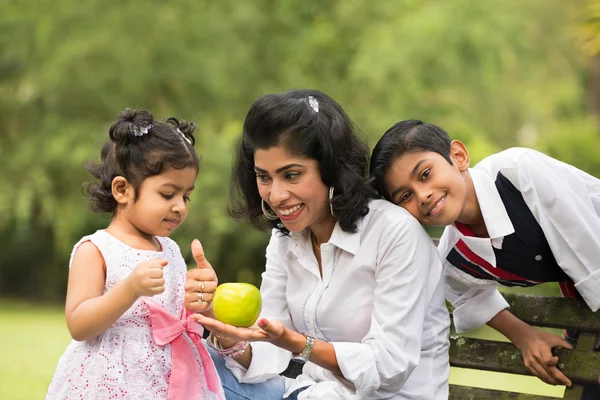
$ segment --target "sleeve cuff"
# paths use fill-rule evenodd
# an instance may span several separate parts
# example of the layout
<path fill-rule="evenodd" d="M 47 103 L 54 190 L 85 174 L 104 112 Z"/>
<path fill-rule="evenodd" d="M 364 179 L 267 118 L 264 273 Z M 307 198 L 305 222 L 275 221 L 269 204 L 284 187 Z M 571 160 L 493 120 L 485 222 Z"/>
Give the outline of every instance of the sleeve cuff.
<path fill-rule="evenodd" d="M 240 383 L 261 383 L 278 376 L 280 372 L 284 371 L 288 364 L 291 358 L 291 353 L 275 346 L 270 343 L 262 342 L 251 342 L 252 352 L 252 360 L 250 365 L 247 369 L 230 357 L 225 357 L 225 365 L 232 373 Z"/>
<path fill-rule="evenodd" d="M 378 369 L 371 349 L 366 345 L 361 343 L 335 342 L 333 344 L 338 364 L 343 376 L 354 385 L 357 395 L 360 393 L 367 396 L 381 385 L 381 381 L 378 373 Z"/>
<path fill-rule="evenodd" d="M 600 298 L 597 293 L 600 293 L 600 271 L 596 271 L 588 276 L 583 280 L 579 282 L 574 285 L 577 290 L 586 302 L 592 311 L 596 312 L 600 307 Z"/>
<path fill-rule="evenodd" d="M 477 293 L 471 297 L 463 304 L 453 310 L 454 325 L 457 333 L 461 333 L 473 329 L 480 327 L 488 322 L 501 311 L 510 308 L 508 303 L 496 288 L 484 290 L 473 288 L 468 291 L 477 291 Z"/>

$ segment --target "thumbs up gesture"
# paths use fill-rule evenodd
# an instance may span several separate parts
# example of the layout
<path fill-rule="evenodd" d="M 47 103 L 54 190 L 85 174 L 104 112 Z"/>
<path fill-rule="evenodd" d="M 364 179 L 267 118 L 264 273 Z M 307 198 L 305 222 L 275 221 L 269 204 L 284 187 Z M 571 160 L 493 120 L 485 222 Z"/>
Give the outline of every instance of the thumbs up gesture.
<path fill-rule="evenodd" d="M 191 246 L 193 256 L 197 264 L 197 268 L 192 269 L 187 272 L 185 288 L 185 306 L 190 312 L 199 313 L 209 310 L 212 301 L 213 295 L 218 283 L 217 277 L 210 263 L 206 260 L 203 248 L 199 240 L 194 239 Z"/>

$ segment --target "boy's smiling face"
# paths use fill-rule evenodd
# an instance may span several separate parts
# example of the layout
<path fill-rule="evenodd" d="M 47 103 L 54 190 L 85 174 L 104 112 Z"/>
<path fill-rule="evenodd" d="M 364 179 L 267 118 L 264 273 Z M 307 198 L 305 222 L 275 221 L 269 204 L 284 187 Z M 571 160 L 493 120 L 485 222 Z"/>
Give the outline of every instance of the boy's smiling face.
<path fill-rule="evenodd" d="M 406 153 L 395 160 L 385 175 L 384 179 L 388 197 L 393 203 L 406 209 L 423 224 L 433 226 L 444 226 L 454 223 L 460 216 L 464 209 L 467 196 L 467 184 L 464 177 L 469 167 L 469 157 L 463 144 L 458 141 L 453 141 L 450 150 L 452 165 L 441 155 L 435 152 L 421 151 Z"/>

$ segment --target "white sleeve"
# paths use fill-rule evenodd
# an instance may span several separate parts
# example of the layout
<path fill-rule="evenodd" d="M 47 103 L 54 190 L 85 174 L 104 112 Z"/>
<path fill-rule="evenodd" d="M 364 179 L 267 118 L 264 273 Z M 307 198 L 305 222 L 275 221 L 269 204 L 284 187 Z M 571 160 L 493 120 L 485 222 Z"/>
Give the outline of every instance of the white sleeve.
<path fill-rule="evenodd" d="M 261 292 L 263 308 L 260 315 L 270 320 L 278 320 L 282 322 L 289 328 L 293 329 L 287 306 L 285 291 L 287 283 L 287 270 L 281 265 L 280 242 L 281 238 L 277 238 L 278 234 L 273 231 L 266 253 L 266 269 L 262 276 Z M 252 342 L 252 358 L 250 366 L 246 369 L 230 357 L 225 357 L 225 363 L 240 383 L 260 383 L 277 376 L 286 369 L 291 358 L 291 353 L 267 342 Z"/>
<path fill-rule="evenodd" d="M 450 251 L 452 246 L 454 246 L 454 241 L 450 242 L 450 228 L 446 228 L 440 240 L 438 248 L 443 259 L 445 284 L 446 292 L 446 298 L 454 307 L 453 316 L 453 320 L 456 331 L 460 333 L 480 327 L 488 322 L 502 310 L 509 308 L 508 304 L 504 298 L 497 289 L 498 285 L 495 281 L 482 282 L 461 271 L 444 259 Z"/>
<path fill-rule="evenodd" d="M 468 282 L 473 278 L 453 266 L 445 260 L 444 265 L 444 275 L 446 287 L 446 299 L 454 306 L 453 317 L 454 325 L 457 333 L 461 333 L 473 329 L 480 327 L 488 322 L 501 311 L 509 308 L 509 305 L 497 289 L 497 285 L 493 280 L 487 285 L 479 283 Z"/>
<path fill-rule="evenodd" d="M 600 307 L 600 274 L 598 261 L 600 260 L 600 184 L 599 180 L 574 167 L 537 152 L 529 152 L 522 155 L 517 162 L 518 186 L 527 204 L 544 232 L 556 261 L 573 281 L 578 291 L 592 310 L 597 311 Z"/>
<path fill-rule="evenodd" d="M 369 330 L 360 343 L 340 342 L 333 343 L 339 367 L 344 377 L 354 385 L 356 392 L 352 398 L 367 399 L 384 399 L 398 393 L 420 360 L 424 322 L 435 290 L 441 278 L 441 264 L 439 255 L 430 238 L 418 222 L 407 214 L 407 217 L 384 226 L 376 234 L 381 235 L 377 253 L 375 275 L 376 284 L 373 302 L 373 313 Z"/>

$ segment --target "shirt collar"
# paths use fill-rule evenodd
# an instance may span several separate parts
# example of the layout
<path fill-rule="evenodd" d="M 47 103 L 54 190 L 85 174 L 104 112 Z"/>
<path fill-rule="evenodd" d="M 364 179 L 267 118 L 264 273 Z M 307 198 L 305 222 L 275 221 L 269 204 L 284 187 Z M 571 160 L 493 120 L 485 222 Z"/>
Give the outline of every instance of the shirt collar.
<path fill-rule="evenodd" d="M 358 228 L 355 233 L 342 231 L 338 221 L 336 224 L 328 243 L 352 254 L 356 255 L 360 246 L 360 225 L 362 222 L 362 218 L 358 223 Z M 309 228 L 296 233 L 291 233 L 292 238 L 298 244 L 305 248 L 305 247 L 312 248 Z"/>
<path fill-rule="evenodd" d="M 469 169 L 469 173 L 471 178 L 482 214 L 486 228 L 491 239 L 504 237 L 514 233 L 514 228 L 493 179 L 484 171 L 473 169 Z"/>
<path fill-rule="evenodd" d="M 360 227 L 358 227 L 355 233 L 350 232 L 346 232 L 342 230 L 338 222 L 335 226 L 331 237 L 329 243 L 350 253 L 356 255 L 360 246 Z M 362 223 L 362 219 L 356 224 L 359 225 Z"/>

